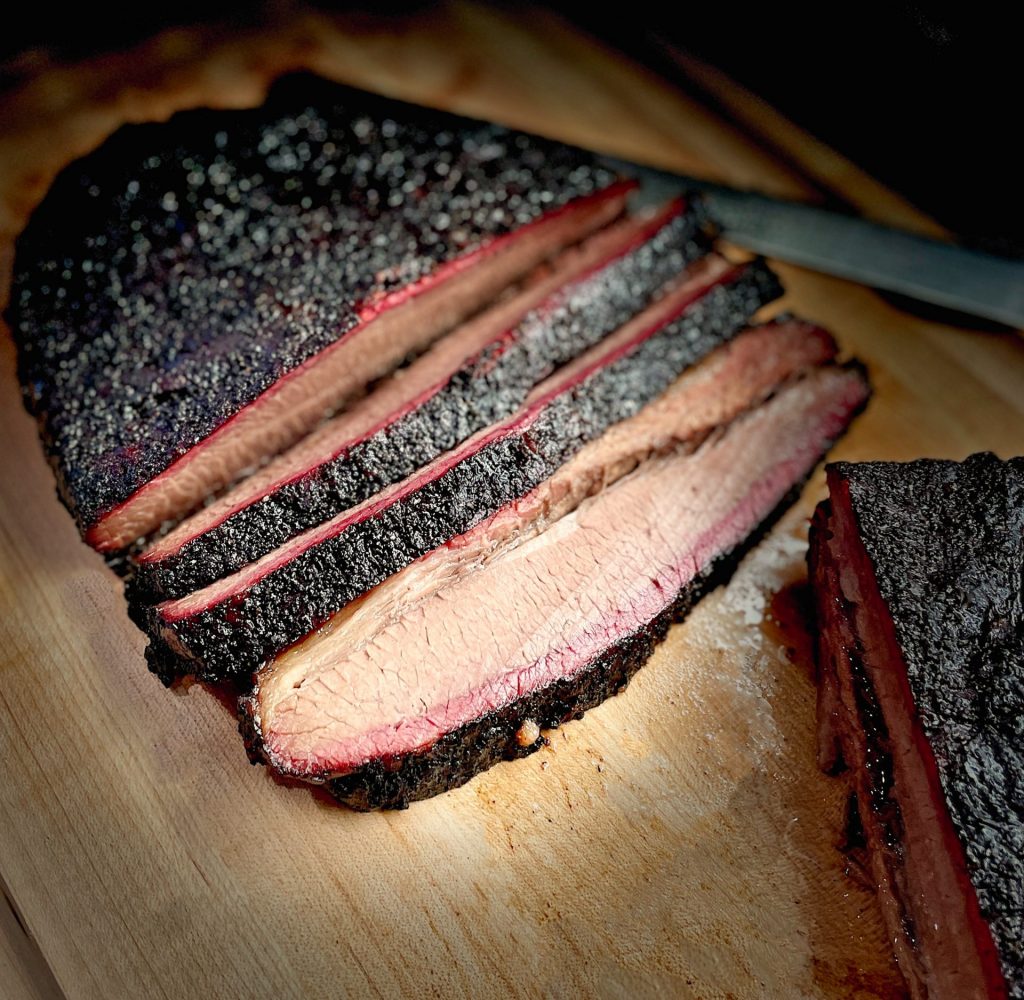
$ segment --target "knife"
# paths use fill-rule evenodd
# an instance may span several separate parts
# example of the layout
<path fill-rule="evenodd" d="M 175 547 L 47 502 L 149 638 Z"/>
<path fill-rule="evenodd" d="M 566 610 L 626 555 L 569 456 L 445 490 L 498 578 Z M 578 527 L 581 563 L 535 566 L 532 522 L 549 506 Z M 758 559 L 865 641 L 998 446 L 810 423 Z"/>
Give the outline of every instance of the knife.
<path fill-rule="evenodd" d="M 607 166 L 641 181 L 640 204 L 664 201 L 683 188 L 700 192 L 725 239 L 749 251 L 944 308 L 1024 329 L 1024 262 L 930 239 L 854 216 L 651 168 L 608 157 L 601 158 Z"/>

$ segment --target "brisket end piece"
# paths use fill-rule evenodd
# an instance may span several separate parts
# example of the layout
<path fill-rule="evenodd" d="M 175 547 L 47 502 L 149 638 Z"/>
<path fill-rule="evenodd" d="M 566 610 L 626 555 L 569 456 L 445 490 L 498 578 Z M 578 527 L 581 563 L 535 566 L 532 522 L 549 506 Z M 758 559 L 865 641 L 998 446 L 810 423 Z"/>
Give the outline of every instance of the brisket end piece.
<path fill-rule="evenodd" d="M 586 712 L 622 691 L 667 635 L 670 625 L 683 621 L 701 598 L 729 580 L 745 554 L 754 547 L 798 496 L 803 482 L 797 483 L 755 531 L 731 551 L 721 556 L 678 592 L 673 602 L 650 622 L 617 641 L 575 675 L 558 679 L 545 687 L 448 732 L 423 749 L 370 759 L 346 775 L 323 780 L 325 787 L 336 799 L 359 811 L 407 808 L 409 804 L 457 788 L 499 762 L 523 758 L 541 749 L 545 741 L 539 733 L 534 741 L 524 744 L 524 726 L 547 731 L 583 717 Z M 253 763 L 267 763 L 258 707 L 259 691 L 243 700 L 240 707 L 240 731 Z M 288 770 L 271 761 L 271 765 L 287 774 Z"/>
<path fill-rule="evenodd" d="M 258 110 L 180 112 L 167 123 L 125 126 L 97 150 L 64 170 L 18 240 L 10 321 L 19 345 L 20 374 L 28 407 L 37 416 L 62 497 L 91 545 L 105 551 L 123 548 L 167 519 L 180 516 L 245 469 L 292 443 L 327 415 L 545 259 L 622 212 L 628 187 L 583 151 L 488 124 L 411 106 L 310 78 L 282 82 Z"/>
<path fill-rule="evenodd" d="M 866 400 L 867 388 L 860 370 L 826 365 L 784 382 L 770 399 L 698 444 L 685 441 L 686 412 L 710 405 L 735 382 L 735 368 L 696 378 L 674 400 L 681 439 L 658 450 L 635 441 L 642 456 L 619 478 L 602 474 L 623 464 L 622 443 L 613 434 L 593 443 L 564 468 L 561 477 L 400 573 L 258 673 L 253 694 L 241 703 L 242 729 L 252 755 L 283 774 L 321 784 L 356 808 L 395 807 L 458 785 L 504 757 L 520 756 L 542 745 L 537 729 L 559 725 L 621 689 L 667 631 L 703 593 L 727 577 L 741 555 L 794 494 L 824 452 Z"/>
<path fill-rule="evenodd" d="M 819 619 L 821 764 L 832 771 L 847 765 L 881 901 L 902 971 L 914 996 L 1024 998 L 1024 459 L 1002 462 L 989 453 L 958 462 L 836 464 L 828 469 L 830 500 L 819 508 L 812 528 L 810 562 Z"/>
<path fill-rule="evenodd" d="M 760 262 L 733 269 L 714 259 L 704 270 L 538 388 L 529 404 L 507 421 L 481 433 L 402 482 L 297 537 L 238 572 L 181 599 L 132 610 L 152 639 L 146 653 L 153 670 L 166 680 L 185 672 L 211 680 L 248 674 L 349 603 L 425 553 L 469 529 L 489 515 L 539 485 L 585 445 L 618 422 L 632 416 L 667 389 L 678 375 L 738 332 L 758 307 L 778 294 L 777 278 Z"/>
<path fill-rule="evenodd" d="M 146 548 L 137 559 L 132 583 L 133 599 L 155 602 L 184 596 L 238 570 L 288 541 L 409 475 L 480 430 L 512 415 L 537 383 L 623 325 L 663 293 L 667 284 L 707 251 L 702 216 L 677 202 L 645 221 L 631 220 L 605 231 L 566 254 L 569 281 L 555 287 L 545 278 L 507 304 L 503 303 L 439 343 L 408 368 L 320 431 L 315 442 L 305 441 Z"/>

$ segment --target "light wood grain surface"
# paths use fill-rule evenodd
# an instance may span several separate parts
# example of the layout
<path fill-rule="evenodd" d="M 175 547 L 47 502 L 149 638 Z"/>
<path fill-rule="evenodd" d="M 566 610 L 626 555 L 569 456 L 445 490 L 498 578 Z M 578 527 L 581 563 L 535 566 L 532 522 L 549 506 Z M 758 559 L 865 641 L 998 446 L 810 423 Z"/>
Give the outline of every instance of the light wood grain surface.
<path fill-rule="evenodd" d="M 229 709 L 200 685 L 167 692 L 144 670 L 142 638 L 128 622 L 118 581 L 81 542 L 56 498 L 32 422 L 20 407 L 10 338 L 3 336 L 0 355 L 0 884 L 13 907 L 0 904 L 0 997 L 7 998 L 278 998 L 362 996 L 889 997 L 900 993 L 873 897 L 836 849 L 843 806 L 840 784 L 820 775 L 813 765 L 813 685 L 800 630 L 774 625 L 790 584 L 802 578 L 807 516 L 824 488 L 820 474 L 768 541 L 670 637 L 625 693 L 554 734 L 550 748 L 523 762 L 501 765 L 457 791 L 396 814 L 354 815 L 248 765 Z M 516 16 L 457 5 L 412 21 L 339 21 L 299 14 L 262 32 L 178 31 L 114 60 L 32 74 L 0 107 L 0 232 L 9 241 L 59 165 L 92 146 L 121 121 L 162 115 L 193 103 L 250 104 L 273 72 L 300 64 L 386 93 L 481 115 L 615 153 L 785 194 L 813 197 L 823 179 L 873 215 L 926 229 L 929 221 L 718 77 L 691 63 L 692 92 L 681 92 L 539 12 Z M 877 397 L 835 454 L 847 458 L 965 455 L 984 447 L 1005 455 L 1024 451 L 1024 343 L 1012 336 L 983 335 L 910 318 L 859 287 L 783 266 L 788 306 L 822 322 L 871 366 Z M 714 89 L 733 123 L 707 111 L 698 89 Z M 772 131 L 789 162 L 766 153 L 758 128 Z"/>

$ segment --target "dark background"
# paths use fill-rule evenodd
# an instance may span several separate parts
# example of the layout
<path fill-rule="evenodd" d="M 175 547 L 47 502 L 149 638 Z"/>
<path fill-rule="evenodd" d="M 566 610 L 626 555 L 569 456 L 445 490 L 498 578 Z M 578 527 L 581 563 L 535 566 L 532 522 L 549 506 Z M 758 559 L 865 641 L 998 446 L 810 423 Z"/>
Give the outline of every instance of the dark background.
<path fill-rule="evenodd" d="M 688 4 L 685 17 L 668 18 L 662 5 L 646 0 L 628 0 L 629 22 L 587 13 L 583 4 L 568 7 L 598 34 L 668 75 L 672 69 L 655 61 L 674 43 L 722 69 L 802 126 L 917 204 L 969 243 L 1024 257 L 1024 200 L 1020 184 L 1024 86 L 1024 35 L 1020 30 L 1019 4 L 969 1 L 912 4 L 903 0 L 861 0 L 856 4 Z"/>
<path fill-rule="evenodd" d="M 626 3 L 549 3 L 584 29 L 671 79 L 679 70 L 669 54 L 675 48 L 687 50 L 727 72 L 798 123 L 897 190 L 959 235 L 962 242 L 1024 257 L 1024 201 L 1019 184 L 1022 80 L 1021 37 L 1009 3 L 860 0 L 858 4 L 671 4 L 661 0 L 630 0 Z M 280 5 L 217 4 L 180 0 L 174 4 L 80 5 L 75 8 L 21 5 L 17 20 L 8 18 L 0 46 L 0 86 L 16 83 L 19 53 L 37 47 L 68 58 L 119 48 L 166 26 L 229 17 L 244 23 L 282 9 Z"/>

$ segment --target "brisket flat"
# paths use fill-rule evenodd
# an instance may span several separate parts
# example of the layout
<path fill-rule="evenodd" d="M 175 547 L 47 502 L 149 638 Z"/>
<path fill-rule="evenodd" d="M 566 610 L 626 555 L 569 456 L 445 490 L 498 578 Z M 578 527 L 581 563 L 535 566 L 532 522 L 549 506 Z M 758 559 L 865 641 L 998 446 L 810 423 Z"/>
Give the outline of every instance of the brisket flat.
<path fill-rule="evenodd" d="M 782 385 L 774 396 L 695 448 L 687 431 L 701 429 L 699 412 L 719 420 L 722 391 L 740 399 L 741 376 L 774 332 L 760 329 L 733 343 L 734 355 L 722 359 L 659 403 L 663 410 L 647 429 L 678 425 L 675 445 L 661 451 L 637 428 L 630 456 L 611 434 L 593 443 L 535 493 L 408 568 L 258 672 L 254 692 L 241 703 L 242 729 L 252 754 L 285 775 L 317 783 L 358 808 L 394 806 L 456 786 L 504 757 L 525 755 L 542 744 L 541 730 L 566 722 L 622 688 L 668 629 L 702 594 L 726 577 L 752 540 L 785 504 L 866 399 L 867 385 L 858 369 L 825 365 Z M 829 355 L 827 342 L 814 337 L 793 357 L 791 341 L 779 357 L 799 365 Z M 766 366 L 746 384 L 749 406 L 790 366 Z M 626 475 L 605 475 L 625 463 Z"/>
<path fill-rule="evenodd" d="M 247 674 L 359 596 L 428 551 L 463 532 L 549 477 L 585 444 L 659 396 L 680 373 L 738 332 L 758 307 L 778 294 L 777 280 L 762 262 L 732 269 L 719 258 L 708 258 L 689 280 L 538 388 L 529 404 L 510 419 L 479 434 L 404 481 L 295 538 L 240 571 L 186 597 L 133 611 L 151 637 L 147 654 L 151 667 L 166 679 L 177 673 L 193 673 L 207 680 Z"/>
<path fill-rule="evenodd" d="M 831 770 L 847 765 L 879 895 L 902 972 L 914 997 L 955 998 L 1024 997 L 1024 458 L 1005 462 L 983 453 L 960 463 L 941 461 L 841 464 L 828 467 L 830 500 L 818 507 L 812 531 L 810 564 L 819 619 L 821 763 Z"/>
<path fill-rule="evenodd" d="M 567 253 L 571 262 L 559 269 L 573 279 L 551 291 L 546 279 L 442 340 L 414 364 L 322 429 L 312 441 L 305 441 L 149 546 L 137 560 L 133 585 L 135 599 L 158 600 L 181 597 L 238 570 L 288 541 L 404 478 L 480 430 L 513 414 L 536 384 L 638 314 L 706 250 L 699 217 L 676 203 L 645 222 L 629 221 L 591 238 L 582 248 Z"/>
<path fill-rule="evenodd" d="M 160 124 L 127 126 L 59 177 L 18 242 L 10 320 L 19 344 L 20 371 L 27 405 L 37 415 L 62 496 L 89 543 L 102 550 L 119 550 L 174 516 L 180 516 L 245 469 L 288 446 L 366 386 L 497 295 L 534 265 L 621 213 L 628 188 L 588 153 L 500 127 L 415 107 L 308 78 L 279 83 L 263 108 L 245 111 L 188 111 Z"/>

